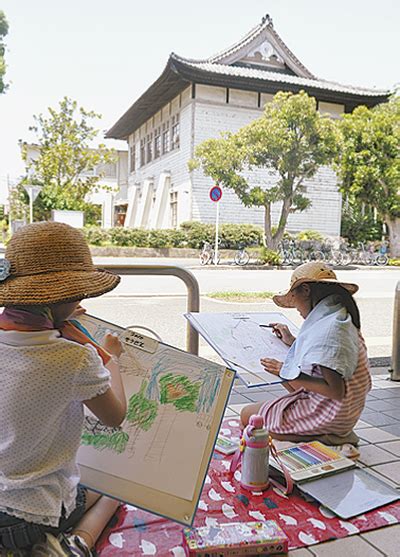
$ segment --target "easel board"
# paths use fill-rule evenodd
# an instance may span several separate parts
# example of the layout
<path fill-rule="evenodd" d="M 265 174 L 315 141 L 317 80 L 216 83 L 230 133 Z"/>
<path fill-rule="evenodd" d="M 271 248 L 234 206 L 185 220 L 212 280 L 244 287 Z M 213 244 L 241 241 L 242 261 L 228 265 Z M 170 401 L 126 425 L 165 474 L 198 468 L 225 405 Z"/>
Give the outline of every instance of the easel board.
<path fill-rule="evenodd" d="M 243 383 L 250 388 L 283 382 L 280 378 L 266 371 L 260 363 L 260 359 L 265 357 L 274 358 L 281 361 L 285 360 L 289 348 L 268 328 L 260 326 L 272 323 L 282 323 L 287 325 L 294 336 L 298 335 L 298 328 L 280 312 L 207 313 L 197 313 L 193 312 L 184 314 L 189 322 L 218 354 L 230 368 L 235 370 Z"/>
<path fill-rule="evenodd" d="M 235 376 L 234 371 L 151 338 L 85 314 L 78 320 L 98 343 L 108 331 L 118 335 L 125 348 L 120 360 L 121 375 L 128 401 L 127 417 L 119 428 L 110 428 L 102 424 L 94 415 L 87 411 L 81 445 L 77 459 L 81 472 L 81 482 L 89 488 L 150 512 L 190 526 L 193 521 L 225 409 Z"/>

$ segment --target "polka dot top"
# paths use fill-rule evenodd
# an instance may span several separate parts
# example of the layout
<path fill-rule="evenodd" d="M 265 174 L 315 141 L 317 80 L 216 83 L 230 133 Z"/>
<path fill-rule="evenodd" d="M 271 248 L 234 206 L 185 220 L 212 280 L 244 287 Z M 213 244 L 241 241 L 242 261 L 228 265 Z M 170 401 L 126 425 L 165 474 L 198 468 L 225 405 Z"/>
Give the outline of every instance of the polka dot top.
<path fill-rule="evenodd" d="M 61 338 L 57 330 L 36 332 L 0 331 L 0 511 L 34 523 L 57 527 L 64 508 L 67 517 L 74 510 L 79 473 L 75 460 L 80 441 L 83 422 L 83 402 L 105 392 L 110 387 L 110 374 L 104 367 L 95 349 L 89 345 L 84 346 Z"/>

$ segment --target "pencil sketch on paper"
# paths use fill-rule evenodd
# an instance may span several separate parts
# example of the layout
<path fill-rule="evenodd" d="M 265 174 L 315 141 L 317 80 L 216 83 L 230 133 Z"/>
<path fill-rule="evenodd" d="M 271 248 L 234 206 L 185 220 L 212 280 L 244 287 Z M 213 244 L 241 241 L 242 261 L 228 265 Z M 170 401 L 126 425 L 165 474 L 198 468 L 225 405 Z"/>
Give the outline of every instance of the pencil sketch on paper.
<path fill-rule="evenodd" d="M 286 323 L 293 334 L 297 334 L 297 327 L 280 313 L 248 313 L 189 313 L 185 316 L 193 326 L 214 349 L 229 366 L 238 371 L 239 376 L 250 386 L 267 384 L 276 382 L 280 379 L 264 370 L 260 362 L 261 358 L 269 357 L 284 361 L 289 348 L 269 329 L 261 326 L 267 324 L 275 322 Z"/>
<path fill-rule="evenodd" d="M 226 371 L 224 367 L 158 342 L 154 345 L 148 343 L 145 336 L 141 348 L 124 343 L 124 352 L 121 358 L 121 375 L 127 396 L 127 412 L 125 420 L 119 428 L 110 428 L 103 425 L 91 414 L 86 415 L 81 446 L 78 456 L 80 463 L 88 465 L 97 459 L 96 466 L 115 475 L 131 480 L 134 469 L 135 481 L 169 493 L 180 493 L 182 497 L 190 499 L 196 484 L 198 471 L 208 439 L 210 427 L 213 419 L 223 377 Z M 96 319 L 86 316 L 81 321 L 93 338 L 100 342 L 110 327 Z M 114 327 L 113 331 L 124 340 L 127 331 Z M 177 453 L 182 455 L 177 460 Z"/>

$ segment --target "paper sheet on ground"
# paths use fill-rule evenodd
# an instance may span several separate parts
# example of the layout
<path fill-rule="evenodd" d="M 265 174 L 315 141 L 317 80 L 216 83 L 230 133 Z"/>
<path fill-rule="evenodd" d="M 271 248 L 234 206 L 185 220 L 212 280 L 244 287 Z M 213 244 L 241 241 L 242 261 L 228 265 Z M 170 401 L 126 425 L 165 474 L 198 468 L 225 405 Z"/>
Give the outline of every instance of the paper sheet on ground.
<path fill-rule="evenodd" d="M 124 329 L 89 316 L 82 316 L 80 321 L 97 341 L 101 341 L 107 330 L 116 332 L 123 343 L 125 351 L 120 360 L 121 373 L 128 401 L 127 417 L 120 428 L 105 427 L 93 414 L 86 414 L 81 448 L 78 453 L 78 463 L 114 477 L 121 478 L 188 501 L 192 501 L 199 478 L 200 468 L 210 441 L 210 431 L 214 428 L 217 433 L 230 390 L 222 391 L 221 386 L 228 372 L 232 385 L 234 374 L 225 367 Z M 103 490 L 107 494 L 107 484 Z"/>
<path fill-rule="evenodd" d="M 265 371 L 260 362 L 261 358 L 270 357 L 281 361 L 285 360 L 288 348 L 269 328 L 259 327 L 263 325 L 279 322 L 287 325 L 295 337 L 299 329 L 282 314 L 277 312 L 261 312 L 259 313 L 188 313 L 184 315 L 191 324 L 231 368 L 238 372 L 240 378 L 248 387 L 255 387 L 280 382 L 280 378 Z"/>

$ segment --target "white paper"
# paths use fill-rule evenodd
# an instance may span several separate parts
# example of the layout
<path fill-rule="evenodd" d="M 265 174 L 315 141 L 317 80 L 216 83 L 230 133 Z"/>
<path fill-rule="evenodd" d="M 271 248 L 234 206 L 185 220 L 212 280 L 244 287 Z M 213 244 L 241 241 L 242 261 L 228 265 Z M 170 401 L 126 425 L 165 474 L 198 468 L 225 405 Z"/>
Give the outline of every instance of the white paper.
<path fill-rule="evenodd" d="M 208 440 L 221 385 L 226 369 L 222 366 L 155 341 L 153 352 L 127 344 L 121 359 L 121 374 L 128 401 L 127 418 L 120 428 L 106 428 L 92 415 L 85 416 L 84 443 L 78 451 L 78 463 L 115 476 L 191 501 L 198 479 L 200 467 Z M 85 315 L 79 320 L 99 342 L 110 326 Z M 110 329 L 123 337 L 126 331 L 115 326 Z M 110 438 L 114 433 L 119 442 L 111 443 Z"/>
<path fill-rule="evenodd" d="M 285 323 L 295 337 L 298 331 L 297 327 L 282 314 L 273 312 L 265 312 L 263 313 L 189 313 L 185 316 L 193 326 L 214 349 L 229 366 L 238 372 L 240 378 L 249 386 L 256 386 L 280 382 L 280 378 L 265 371 L 260 362 L 260 358 L 273 358 L 283 362 L 289 349 L 272 331 L 272 329 L 259 326 L 274 323 Z"/>

